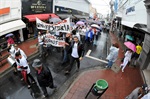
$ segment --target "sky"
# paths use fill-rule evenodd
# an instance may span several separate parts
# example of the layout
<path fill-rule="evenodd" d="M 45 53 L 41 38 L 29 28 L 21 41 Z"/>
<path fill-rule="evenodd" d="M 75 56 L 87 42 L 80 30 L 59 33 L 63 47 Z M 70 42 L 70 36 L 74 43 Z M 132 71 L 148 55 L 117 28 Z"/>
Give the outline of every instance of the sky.
<path fill-rule="evenodd" d="M 103 14 L 104 16 L 108 14 L 109 12 L 110 14 L 110 8 L 109 4 L 110 0 L 88 0 L 91 2 L 92 6 L 93 7 L 97 9 L 97 12 Z"/>

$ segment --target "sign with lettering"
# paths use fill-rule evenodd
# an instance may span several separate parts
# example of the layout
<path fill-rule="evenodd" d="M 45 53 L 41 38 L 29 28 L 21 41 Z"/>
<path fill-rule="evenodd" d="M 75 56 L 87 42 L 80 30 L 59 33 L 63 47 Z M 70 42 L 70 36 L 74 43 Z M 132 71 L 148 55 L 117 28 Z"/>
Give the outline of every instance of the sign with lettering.
<path fill-rule="evenodd" d="M 46 4 L 44 4 L 40 1 L 42 0 L 38 0 L 36 3 L 32 3 L 31 8 L 31 9 L 33 12 L 37 12 L 37 13 L 46 11 Z"/>
<path fill-rule="evenodd" d="M 28 15 L 35 14 L 52 13 L 53 5 L 53 0 L 21 0 L 22 2 L 22 15 Z"/>
<path fill-rule="evenodd" d="M 89 16 L 89 14 L 84 12 L 73 9 L 60 6 L 55 6 L 55 13 L 58 14 L 69 14 L 78 15 Z"/>
<path fill-rule="evenodd" d="M 44 30 L 48 30 L 52 32 L 70 32 L 71 27 L 70 26 L 70 18 L 64 19 L 66 20 L 62 20 L 62 21 L 55 24 L 49 24 L 44 22 L 37 18 L 36 19 L 36 25 L 38 29 Z"/>
<path fill-rule="evenodd" d="M 64 42 L 63 38 L 59 37 L 56 36 L 49 33 L 50 34 L 45 34 L 44 37 L 44 43 L 46 46 L 51 45 L 57 47 L 63 47 L 65 44 L 65 40 Z"/>
<path fill-rule="evenodd" d="M 126 15 L 136 14 L 135 13 L 135 6 L 131 6 L 133 7 L 129 7 L 127 10 L 126 8 Z"/>

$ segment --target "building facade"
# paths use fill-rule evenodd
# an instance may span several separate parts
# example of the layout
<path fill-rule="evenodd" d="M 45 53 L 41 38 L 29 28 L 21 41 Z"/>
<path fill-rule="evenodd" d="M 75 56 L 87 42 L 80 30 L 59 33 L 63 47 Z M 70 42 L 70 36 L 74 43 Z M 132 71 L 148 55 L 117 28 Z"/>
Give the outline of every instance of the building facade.
<path fill-rule="evenodd" d="M 22 8 L 21 10 L 22 3 L 21 5 L 21 0 L 0 0 L 0 37 L 2 37 L 8 34 L 9 33 L 14 33 L 12 34 L 17 35 L 13 32 L 17 32 L 21 41 L 25 40 L 23 38 L 22 28 L 25 28 L 26 27 L 25 23 L 21 20 L 21 16 L 22 18 L 21 14 Z M 2 38 L 1 39 L 2 41 Z"/>
<path fill-rule="evenodd" d="M 80 18 L 88 18 L 89 16 L 90 6 L 90 2 L 87 0 L 56 0 L 52 1 L 54 2 L 53 8 L 53 12 L 63 18 L 71 17 L 71 18 L 75 17 Z"/>
<path fill-rule="evenodd" d="M 150 44 L 149 46 L 150 42 L 150 1 L 148 0 L 119 0 L 119 2 L 118 11 L 116 16 L 120 18 L 121 20 L 121 25 L 124 27 L 125 26 L 130 28 L 128 29 L 137 30 L 137 32 L 143 35 L 144 33 L 143 48 L 143 49 L 138 59 L 138 64 L 136 65 L 139 65 L 142 70 L 150 70 Z M 124 28 L 121 29 L 124 30 Z"/>

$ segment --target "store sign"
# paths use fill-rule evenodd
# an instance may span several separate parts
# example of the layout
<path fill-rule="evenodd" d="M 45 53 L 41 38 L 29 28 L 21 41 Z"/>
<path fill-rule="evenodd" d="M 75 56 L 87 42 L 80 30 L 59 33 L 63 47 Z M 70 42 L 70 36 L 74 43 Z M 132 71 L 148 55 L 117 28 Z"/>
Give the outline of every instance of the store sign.
<path fill-rule="evenodd" d="M 64 42 L 63 38 L 59 37 L 56 36 L 49 33 L 49 34 L 44 35 L 44 45 L 45 43 L 47 47 L 50 45 L 57 47 L 63 47 L 65 44 L 65 40 Z"/>
<path fill-rule="evenodd" d="M 44 22 L 37 18 L 36 19 L 36 25 L 38 29 L 44 30 L 48 30 L 52 32 L 70 32 L 71 27 L 70 26 L 70 18 L 68 18 L 62 21 L 55 24 L 49 24 Z"/>
<path fill-rule="evenodd" d="M 44 4 L 40 1 L 42 0 L 38 0 L 36 3 L 32 3 L 31 8 L 32 11 L 37 12 L 37 13 L 46 11 L 46 4 Z"/>
<path fill-rule="evenodd" d="M 10 12 L 10 7 L 5 7 L 7 8 L 1 8 L 0 11 L 0 16 L 3 15 L 11 13 Z"/>
<path fill-rule="evenodd" d="M 59 6 L 55 6 L 55 13 L 58 14 L 67 14 L 80 15 L 89 16 L 89 14 L 84 12 L 73 9 Z"/>
<path fill-rule="evenodd" d="M 25 15 L 36 14 L 51 13 L 52 13 L 53 5 L 53 0 L 21 0 L 22 2 L 22 15 L 24 16 Z"/>
<path fill-rule="evenodd" d="M 135 14 L 135 6 L 131 6 L 133 7 L 128 7 L 130 8 L 126 9 L 126 15 L 130 15 L 128 14 L 132 15 L 130 14 Z"/>

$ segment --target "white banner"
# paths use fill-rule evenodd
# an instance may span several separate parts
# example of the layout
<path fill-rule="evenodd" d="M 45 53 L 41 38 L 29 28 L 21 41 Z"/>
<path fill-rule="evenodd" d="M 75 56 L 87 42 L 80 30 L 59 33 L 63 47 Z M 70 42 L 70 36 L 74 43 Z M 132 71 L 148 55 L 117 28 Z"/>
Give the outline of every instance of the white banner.
<path fill-rule="evenodd" d="M 62 20 L 62 21 L 55 24 L 49 24 L 44 22 L 37 18 L 36 19 L 36 26 L 38 29 L 45 30 L 49 30 L 51 32 L 70 32 L 70 28 L 71 30 L 70 25 L 70 18 L 68 18 L 64 20 Z"/>
<path fill-rule="evenodd" d="M 57 47 L 63 47 L 65 43 L 65 42 L 62 37 L 58 37 L 54 35 L 51 35 L 50 33 L 45 35 L 44 36 L 44 44 L 46 44 L 46 46 L 51 45 Z"/>

